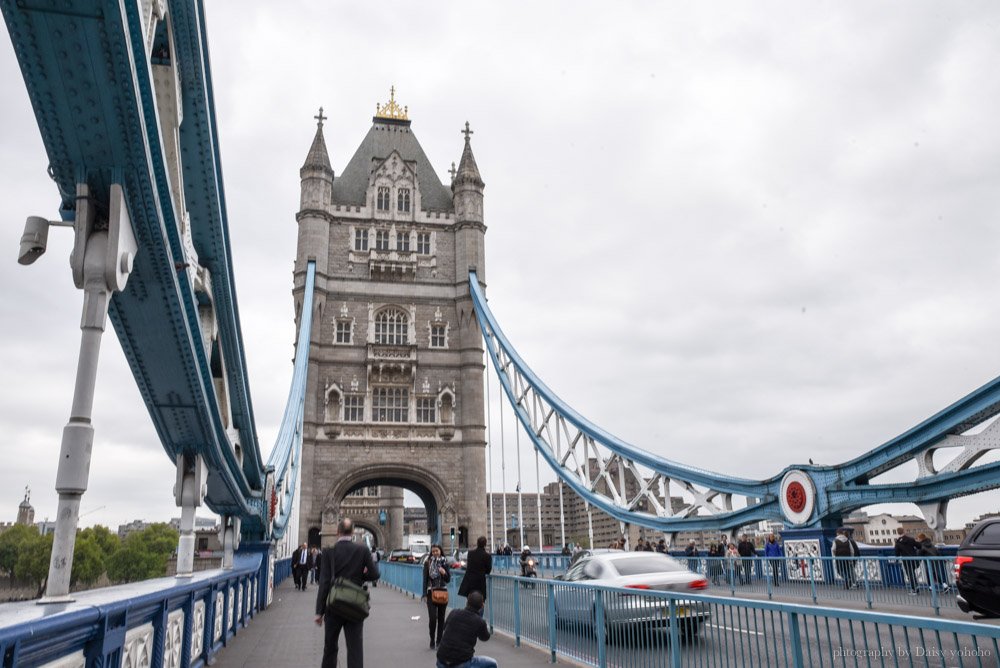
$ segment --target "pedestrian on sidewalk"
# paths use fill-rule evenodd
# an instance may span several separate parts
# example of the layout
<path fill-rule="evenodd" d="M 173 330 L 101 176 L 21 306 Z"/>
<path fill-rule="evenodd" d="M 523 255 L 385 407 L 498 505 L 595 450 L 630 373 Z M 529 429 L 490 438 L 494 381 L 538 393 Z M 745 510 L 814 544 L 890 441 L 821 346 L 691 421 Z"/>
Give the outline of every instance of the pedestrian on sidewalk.
<path fill-rule="evenodd" d="M 925 566 L 927 573 L 927 579 L 930 586 L 938 591 L 945 592 L 951 589 L 948 581 L 944 562 L 938 558 L 940 554 L 938 549 L 930 538 L 924 532 L 917 535 L 918 555 L 922 557 L 926 557 Z"/>
<path fill-rule="evenodd" d="M 708 552 L 708 561 L 706 569 L 713 585 L 719 585 L 719 579 L 723 572 L 723 561 L 726 556 L 725 549 L 720 542 L 713 541 L 709 543 Z"/>
<path fill-rule="evenodd" d="M 426 600 L 429 622 L 430 648 L 434 649 L 436 645 L 440 643 L 443 632 L 448 603 L 446 586 L 450 579 L 450 570 L 440 545 L 435 544 L 430 547 L 430 554 L 424 564 L 422 589 L 423 593 L 421 600 Z M 434 591 L 444 589 L 443 602 L 435 602 Z"/>
<path fill-rule="evenodd" d="M 692 572 L 699 572 L 699 568 L 698 551 L 695 540 L 691 539 L 685 548 L 684 553 L 687 558 L 687 563 L 688 569 Z"/>
<path fill-rule="evenodd" d="M 780 576 L 783 575 L 783 559 L 784 555 L 782 545 L 778 542 L 775 533 L 770 533 L 764 547 L 764 554 L 768 561 L 770 567 L 773 580 L 774 587 L 780 586 Z"/>
<path fill-rule="evenodd" d="M 833 553 L 836 563 L 838 572 L 844 580 L 845 589 L 849 589 L 855 587 L 855 569 L 856 559 L 859 554 L 859 549 L 856 542 L 851 538 L 849 530 L 845 529 L 839 529 L 834 544 Z"/>
<path fill-rule="evenodd" d="M 477 547 L 468 553 L 465 573 L 458 591 L 459 595 L 466 597 L 473 591 L 481 592 L 485 601 L 487 595 L 487 576 L 492 572 L 493 562 L 492 557 L 486 549 L 487 540 L 485 536 L 480 536 L 477 540 Z"/>
<path fill-rule="evenodd" d="M 307 543 L 303 543 L 293 552 L 291 561 L 293 581 L 297 590 L 305 591 L 306 587 L 309 568 L 309 552 Z"/>
<path fill-rule="evenodd" d="M 444 634 L 437 651 L 437 668 L 497 668 L 497 661 L 489 657 L 474 655 L 477 640 L 488 641 L 491 636 L 488 626 L 482 615 L 484 600 L 479 591 L 473 591 L 467 596 L 467 608 L 453 610 L 448 617 L 445 625 Z"/>
<path fill-rule="evenodd" d="M 916 595 L 918 586 L 916 574 L 918 564 L 914 558 L 918 555 L 919 546 L 913 537 L 909 536 L 903 526 L 897 529 L 898 536 L 895 541 L 894 546 L 894 552 L 895 556 L 900 558 L 904 579 L 910 590 L 909 595 Z"/>
<path fill-rule="evenodd" d="M 315 623 L 321 627 L 325 621 L 324 649 L 321 668 L 337 668 L 338 647 L 340 632 L 343 628 L 347 652 L 347 668 L 363 668 L 363 621 L 349 621 L 327 609 L 327 598 L 331 588 L 336 585 L 336 580 L 342 578 L 362 587 L 366 581 L 376 581 L 379 577 L 379 570 L 367 546 L 362 543 L 353 543 L 354 526 L 351 519 L 344 517 L 338 524 L 338 538 L 334 546 L 322 549 L 319 588 L 317 598 Z"/>
<path fill-rule="evenodd" d="M 741 579 L 744 584 L 751 584 L 753 572 L 753 559 L 756 555 L 756 550 L 753 542 L 749 540 L 747 534 L 742 534 L 740 542 L 737 546 L 737 550 L 742 559 L 742 574 Z"/>

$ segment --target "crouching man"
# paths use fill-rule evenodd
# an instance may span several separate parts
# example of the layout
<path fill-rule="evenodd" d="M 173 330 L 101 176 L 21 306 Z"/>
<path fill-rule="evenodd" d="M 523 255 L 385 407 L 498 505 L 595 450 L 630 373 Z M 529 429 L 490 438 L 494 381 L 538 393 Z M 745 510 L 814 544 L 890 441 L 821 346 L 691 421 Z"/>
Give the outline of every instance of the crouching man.
<path fill-rule="evenodd" d="M 488 625 L 481 615 L 485 600 L 480 592 L 474 590 L 468 594 L 466 608 L 452 611 L 445 622 L 443 637 L 439 643 L 437 653 L 437 668 L 497 668 L 497 661 L 489 657 L 474 656 L 476 640 L 488 641 L 490 637 Z"/>

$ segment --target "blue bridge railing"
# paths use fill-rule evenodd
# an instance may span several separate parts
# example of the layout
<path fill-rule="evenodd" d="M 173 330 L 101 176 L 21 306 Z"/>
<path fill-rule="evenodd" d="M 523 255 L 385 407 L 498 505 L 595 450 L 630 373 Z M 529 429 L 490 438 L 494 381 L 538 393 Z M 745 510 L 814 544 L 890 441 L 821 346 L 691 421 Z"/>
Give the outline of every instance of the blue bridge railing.
<path fill-rule="evenodd" d="M 837 666 L 996 666 L 1000 650 L 1000 627 L 987 624 L 766 601 L 725 598 L 703 594 L 603 587 L 590 584 L 494 575 L 489 577 L 486 615 L 491 626 L 514 636 L 516 644 L 527 643 L 546 649 L 554 659 L 562 656 L 589 666 L 653 667 L 712 666 L 770 666 L 794 668 Z M 420 595 L 420 566 L 385 564 L 382 580 L 415 596 Z M 450 584 L 450 606 L 462 606 L 465 600 L 454 595 L 462 577 L 460 571 Z"/>
<path fill-rule="evenodd" d="M 187 578 L 169 577 L 75 593 L 75 602 L 42 606 L 33 601 L 0 605 L 0 665 L 7 668 L 49 665 L 59 661 L 58 666 L 136 666 L 140 665 L 201 667 L 210 664 L 214 656 L 270 602 L 273 589 L 290 574 L 290 559 L 273 560 L 265 547 L 237 554 L 233 569 L 204 571 Z"/>
<path fill-rule="evenodd" d="M 737 558 L 675 557 L 692 571 L 705 575 L 714 589 L 721 589 L 734 596 L 811 599 L 813 603 L 829 603 L 860 602 L 871 608 L 887 606 L 932 609 L 939 615 L 942 608 L 957 608 L 956 590 L 953 571 L 954 557 L 906 557 L 865 556 L 853 558 L 807 556 L 774 558 L 758 557 Z"/>

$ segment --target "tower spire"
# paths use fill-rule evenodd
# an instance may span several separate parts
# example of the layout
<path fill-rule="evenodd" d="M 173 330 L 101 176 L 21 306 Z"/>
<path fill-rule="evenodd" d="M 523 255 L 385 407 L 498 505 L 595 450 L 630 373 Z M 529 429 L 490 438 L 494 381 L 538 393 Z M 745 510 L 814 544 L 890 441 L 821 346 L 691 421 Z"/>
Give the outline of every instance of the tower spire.
<path fill-rule="evenodd" d="M 319 169 L 333 173 L 328 153 L 323 132 L 323 123 L 328 117 L 324 116 L 323 107 L 320 107 L 318 115 L 312 117 L 317 120 L 317 129 L 311 146 L 302 169 Z"/>
<path fill-rule="evenodd" d="M 463 151 L 457 171 L 453 179 L 452 186 L 453 190 L 458 186 L 464 184 L 469 184 L 481 188 L 484 186 L 482 179 L 471 148 L 471 135 L 475 132 L 470 129 L 470 124 L 466 120 L 465 128 L 461 131 L 465 138 Z"/>

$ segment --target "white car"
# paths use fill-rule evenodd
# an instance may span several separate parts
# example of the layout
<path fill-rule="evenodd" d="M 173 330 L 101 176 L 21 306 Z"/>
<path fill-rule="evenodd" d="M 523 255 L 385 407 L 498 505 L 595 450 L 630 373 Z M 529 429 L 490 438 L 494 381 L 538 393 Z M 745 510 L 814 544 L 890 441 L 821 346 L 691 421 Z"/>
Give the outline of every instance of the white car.
<path fill-rule="evenodd" d="M 616 552 L 582 557 L 559 580 L 586 585 L 582 587 L 563 587 L 557 584 L 554 590 L 557 623 L 592 628 L 596 619 L 595 593 L 588 585 L 636 589 L 636 595 L 616 592 L 601 592 L 606 628 L 610 629 L 633 624 L 653 628 L 670 627 L 669 601 L 662 598 L 643 596 L 640 592 L 653 590 L 701 594 L 709 587 L 705 576 L 690 572 L 684 564 L 667 555 L 647 552 Z M 686 636 L 696 635 L 711 615 L 709 607 L 705 603 L 680 600 L 675 606 L 677 616 L 681 623 L 679 627 Z"/>

